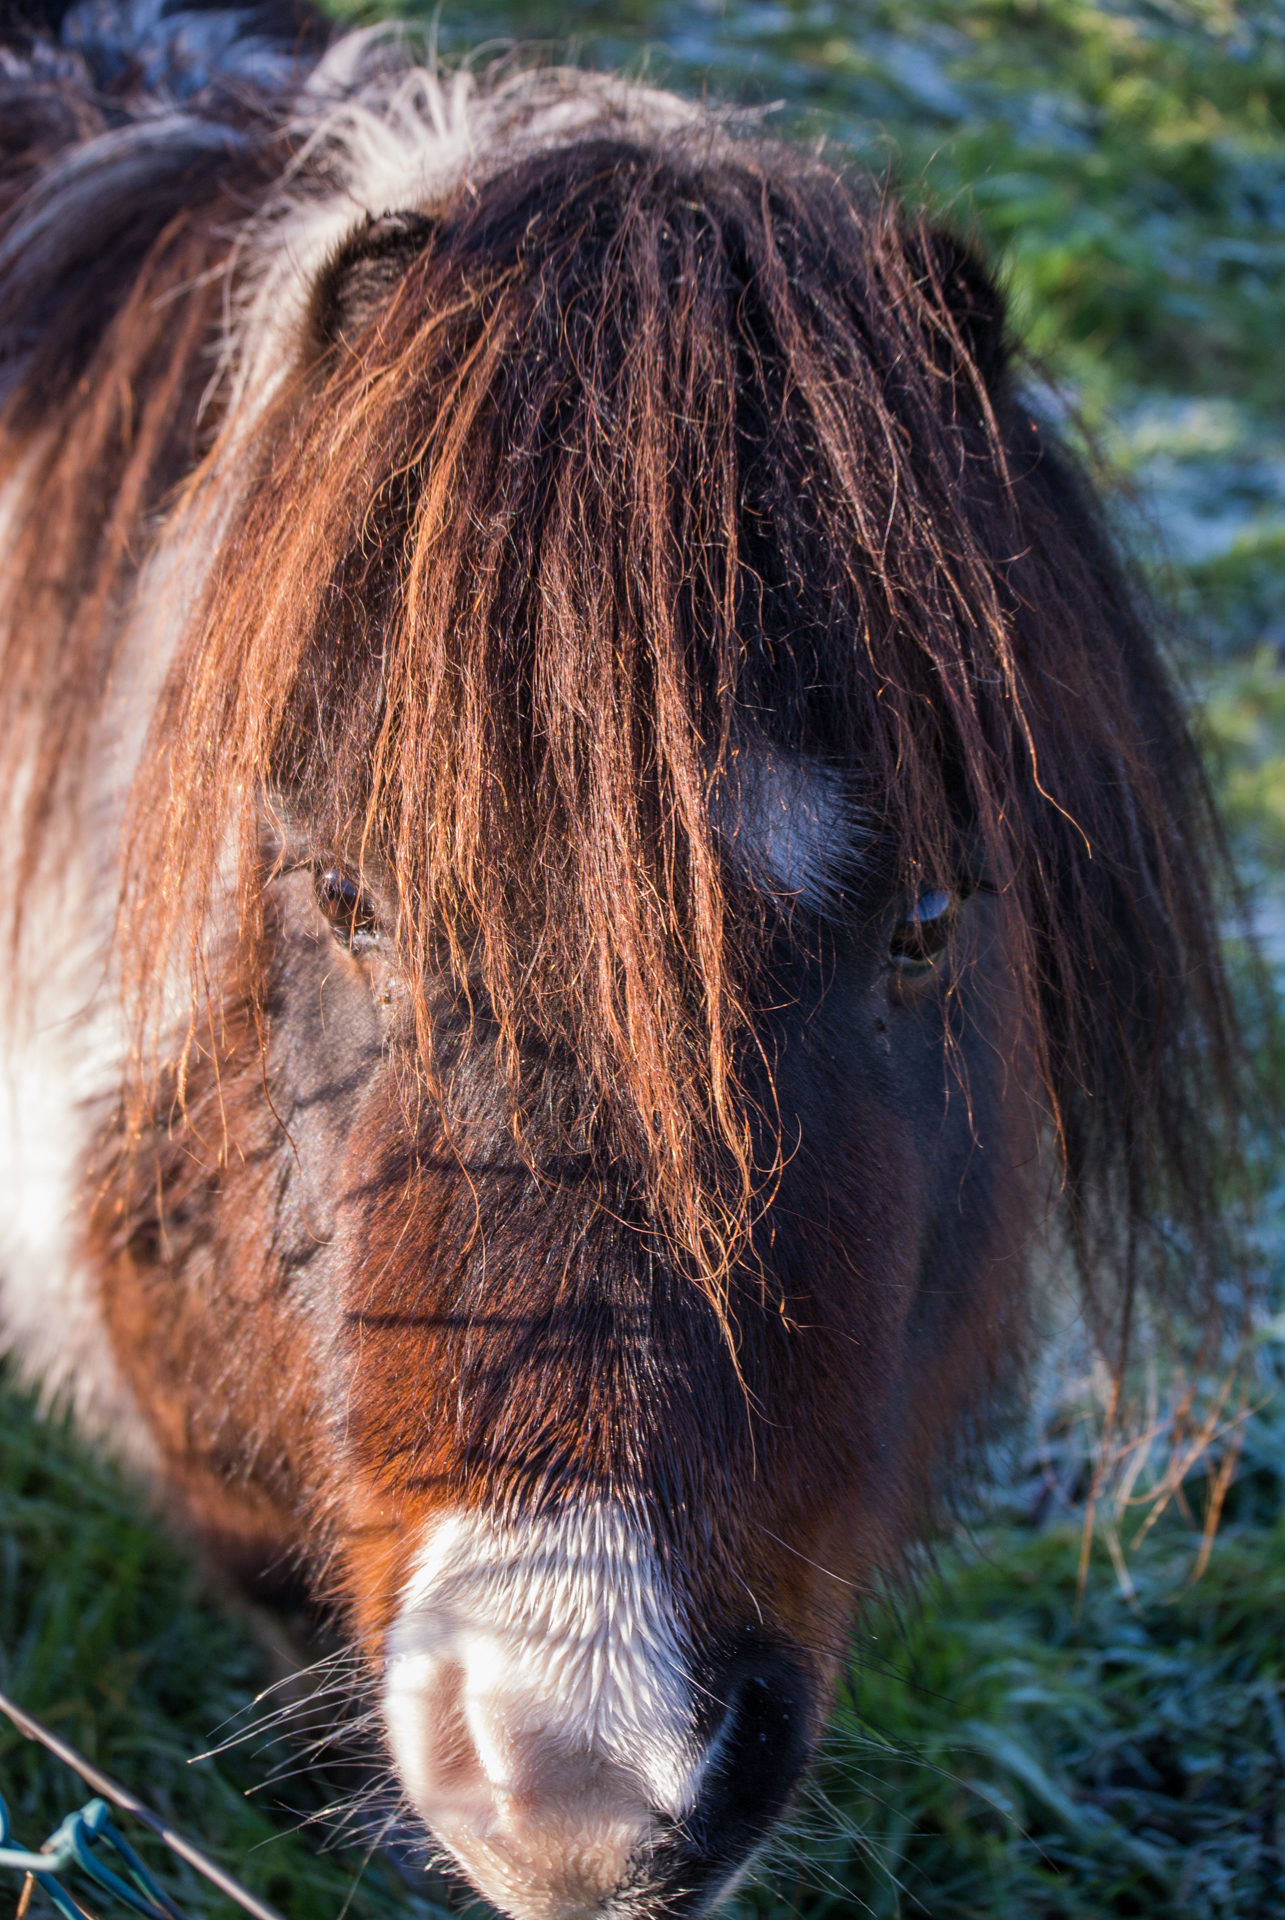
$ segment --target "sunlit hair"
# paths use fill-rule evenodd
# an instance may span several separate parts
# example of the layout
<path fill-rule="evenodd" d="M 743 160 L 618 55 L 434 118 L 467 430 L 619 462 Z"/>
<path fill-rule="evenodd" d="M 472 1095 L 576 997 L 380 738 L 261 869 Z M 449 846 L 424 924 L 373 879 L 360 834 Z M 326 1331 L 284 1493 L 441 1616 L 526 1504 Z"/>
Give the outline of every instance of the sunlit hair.
<path fill-rule="evenodd" d="M 1039 1065 L 1071 1236 L 1101 1328 L 1120 1328 L 1138 1277 L 1212 1300 L 1235 1123 L 1237 1052 L 1210 885 L 1215 834 L 1199 767 L 1141 605 L 1073 465 L 1025 399 L 995 284 L 975 253 L 929 220 L 789 149 L 700 127 L 664 141 L 586 136 L 371 224 L 323 272 L 298 356 L 248 439 L 231 413 L 205 453 L 181 512 L 218 534 L 218 555 L 163 696 L 134 797 L 122 930 L 126 977 L 145 1014 L 176 959 L 201 995 L 226 958 L 208 950 L 212 890 L 231 868 L 251 976 L 262 886 L 293 832 L 392 901 L 427 1095 L 450 1111 L 452 1075 L 482 1032 L 501 1070 L 515 1142 L 532 1153 L 529 1107 L 549 1053 L 578 1062 L 584 1102 L 562 1120 L 568 1145 L 623 1168 L 669 1252 L 724 1307 L 780 1150 L 748 1036 L 775 938 L 821 939 L 790 899 L 751 888 L 722 834 L 746 758 L 765 753 L 822 768 L 907 891 L 969 879 L 998 895 L 1023 1032 Z M 227 211 L 215 173 L 160 233 L 37 459 L 22 515 L 0 681 L 9 726 L 51 684 L 27 829 L 37 837 L 114 657 L 113 605 L 205 385 Z M 51 580 L 50 536 L 69 553 L 67 579 Z M 824 916 L 858 911 L 837 882 Z M 35 374 L 8 404 L 19 430 Z"/>

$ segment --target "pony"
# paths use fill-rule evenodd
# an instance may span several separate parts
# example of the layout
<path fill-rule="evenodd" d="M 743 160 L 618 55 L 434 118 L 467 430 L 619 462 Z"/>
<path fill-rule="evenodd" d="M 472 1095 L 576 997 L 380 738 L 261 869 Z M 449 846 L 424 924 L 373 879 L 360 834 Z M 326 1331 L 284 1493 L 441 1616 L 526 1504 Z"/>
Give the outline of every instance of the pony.
<path fill-rule="evenodd" d="M 403 1832 L 422 1831 L 514 1920 L 707 1912 L 736 1882 L 804 1776 L 864 1605 L 906 1569 L 1020 1382 L 1036 1330 L 1036 1269 L 1052 1244 L 1105 1351 L 1122 1365 L 1143 1294 L 1200 1327 L 1216 1325 L 1240 1087 L 1235 1022 L 1220 954 L 1217 828 L 1151 614 L 1013 343 L 997 278 L 966 237 L 749 122 L 639 84 L 512 59 L 484 72 L 439 70 L 395 30 L 339 34 L 289 8 L 169 13 L 149 0 L 81 0 L 8 30 L 0 73 L 0 794 L 8 827 L 0 1296 L 8 1345 L 150 1482 L 214 1567 L 262 1602 L 306 1591 L 350 1637 L 396 1778 Z"/>

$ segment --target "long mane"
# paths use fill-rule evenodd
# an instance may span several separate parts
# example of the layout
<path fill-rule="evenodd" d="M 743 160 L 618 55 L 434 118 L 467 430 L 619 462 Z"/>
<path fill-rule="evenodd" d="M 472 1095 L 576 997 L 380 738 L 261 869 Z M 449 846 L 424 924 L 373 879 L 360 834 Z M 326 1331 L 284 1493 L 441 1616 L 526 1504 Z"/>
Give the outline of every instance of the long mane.
<path fill-rule="evenodd" d="M 1199 765 L 1140 599 L 1070 458 L 1030 405 L 994 281 L 972 248 L 876 189 L 680 104 L 586 76 L 533 72 L 446 83 L 382 40 L 322 63 L 289 108 L 207 103 L 156 125 L 101 127 L 98 150 L 32 164 L 0 227 L 0 331 L 9 357 L 3 475 L 13 487 L 0 632 L 4 727 L 31 747 L 22 789 L 25 883 L 34 883 L 112 678 L 145 560 L 187 570 L 168 676 L 134 783 L 121 924 L 125 981 L 145 1014 L 180 964 L 200 997 L 217 962 L 212 902 L 231 880 L 246 939 L 292 822 L 393 902 L 428 1091 L 447 1105 L 460 1047 L 485 1043 L 505 1081 L 515 1141 L 529 1148 L 534 1062 L 563 1053 L 582 1063 L 586 1099 L 560 1122 L 570 1151 L 612 1155 L 639 1187 L 666 1246 L 722 1306 L 782 1149 L 749 1036 L 773 947 L 853 908 L 841 882 L 817 905 L 745 872 L 728 835 L 758 765 L 814 768 L 910 891 L 967 873 L 1000 901 L 1015 986 L 1014 1040 L 1034 1046 L 1059 1161 L 1062 1208 L 1100 1331 L 1121 1334 L 1139 1280 L 1205 1314 L 1227 1259 L 1221 1222 L 1236 1148 L 1239 1050 L 1217 932 L 1217 832 Z"/>

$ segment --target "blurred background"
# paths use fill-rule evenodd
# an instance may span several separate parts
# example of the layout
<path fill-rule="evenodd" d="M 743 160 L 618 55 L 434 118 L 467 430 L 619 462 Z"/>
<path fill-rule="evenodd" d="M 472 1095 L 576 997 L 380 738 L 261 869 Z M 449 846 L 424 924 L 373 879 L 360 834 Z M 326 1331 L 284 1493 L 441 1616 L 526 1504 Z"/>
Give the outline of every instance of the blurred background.
<path fill-rule="evenodd" d="M 476 0 L 417 13 L 442 60 L 487 60 L 521 40 L 566 58 L 763 110 L 767 128 L 856 160 L 978 237 L 1000 266 L 1032 365 L 1111 495 L 1117 525 L 1162 603 L 1270 965 L 1285 965 L 1285 4 L 1211 0 L 905 0 L 886 5 L 850 0 Z M 866 1625 L 820 1770 L 790 1828 L 728 1910 L 742 1920 L 900 1915 L 1255 1920 L 1285 1914 L 1285 1426 L 1275 1390 L 1285 1331 L 1285 1149 L 1264 1139 L 1255 1251 L 1265 1302 L 1248 1384 L 1233 1397 L 1155 1364 L 1149 1437 L 1113 1452 L 1104 1423 L 1107 1388 L 1067 1334 L 1054 1343 L 1029 1427 L 1005 1449 L 959 1543 L 926 1568 L 921 1595 Z M 423 1920 L 468 1900 L 369 1851 L 339 1772 L 314 1763 L 249 1704 L 265 1678 L 265 1630 L 223 1609 L 127 1485 L 10 1386 L 0 1399 L 0 1683 L 184 1827 L 294 1920 Z M 0 1788 L 28 1845 L 85 1797 L 69 1774 L 0 1727 Z M 192 1915 L 234 1911 L 166 1860 L 165 1882 Z M 250 1728 L 242 1742 L 194 1766 L 190 1756 Z M 331 10 L 356 22 L 391 10 L 337 4 Z M 1261 1047 L 1279 1044 L 1257 1014 Z"/>

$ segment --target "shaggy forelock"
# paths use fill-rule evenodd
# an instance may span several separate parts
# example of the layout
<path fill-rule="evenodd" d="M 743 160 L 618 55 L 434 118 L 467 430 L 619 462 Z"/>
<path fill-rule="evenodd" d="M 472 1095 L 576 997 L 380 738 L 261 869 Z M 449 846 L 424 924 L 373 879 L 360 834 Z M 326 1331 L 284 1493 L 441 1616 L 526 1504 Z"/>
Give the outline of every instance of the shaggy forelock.
<path fill-rule="evenodd" d="M 554 1054 L 576 1063 L 576 1145 L 628 1174 L 665 1246 L 720 1302 L 776 1177 L 770 1062 L 754 1060 L 754 1011 L 790 894 L 729 844 L 728 820 L 746 807 L 746 767 L 806 767 L 887 858 L 890 890 L 969 879 L 998 894 L 1024 1031 L 1040 1066 L 1084 1264 L 1105 1297 L 1160 1213 L 1185 1220 L 1206 1278 L 1217 1266 L 1215 1173 L 1234 1109 L 1233 1038 L 1207 878 L 1211 828 L 1196 763 L 1133 593 L 1069 464 L 1022 398 L 996 287 L 970 247 L 873 190 L 660 94 L 592 76 L 511 72 L 489 85 L 424 73 L 384 39 L 353 38 L 314 73 L 284 133 L 258 145 L 234 194 L 208 173 L 192 207 L 160 228 L 130 294 L 102 327 L 83 400 L 66 407 L 18 527 L 4 694 L 19 701 L 57 677 L 28 824 L 37 838 L 55 784 L 75 769 L 75 725 L 111 675 L 113 598 L 136 555 L 132 532 L 186 469 L 175 425 L 205 413 L 209 450 L 185 427 L 195 474 L 161 541 L 209 567 L 199 617 L 186 622 L 135 795 L 125 942 L 141 1009 L 179 955 L 205 992 L 211 891 L 231 848 L 238 850 L 241 927 L 254 934 L 273 809 L 304 822 L 319 854 L 363 866 L 392 895 L 423 1086 L 450 1104 L 436 1037 L 444 992 L 491 1047 L 514 1139 L 528 1152 L 529 1060 Z M 40 542 L 52 524 L 86 593 L 53 608 Z M 809 881 L 792 904 L 822 917 L 856 908 Z M 122 439 L 111 397 L 126 392 L 149 431 Z M 229 251 L 230 212 L 256 181 L 256 207 Z M 216 314 L 227 330 L 213 381 L 207 352 Z"/>

